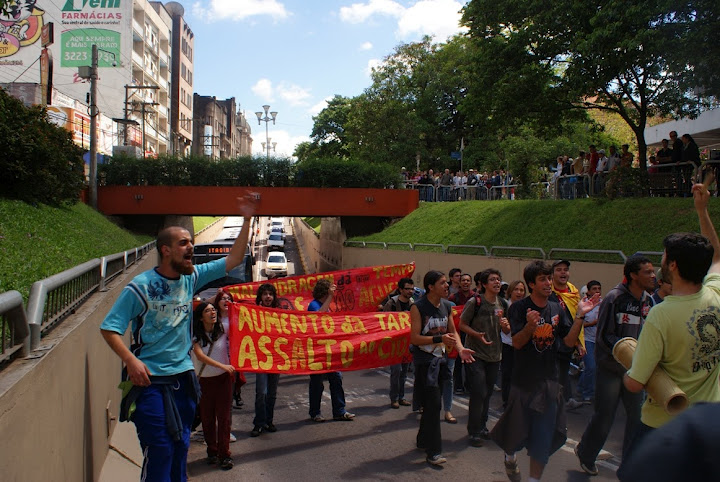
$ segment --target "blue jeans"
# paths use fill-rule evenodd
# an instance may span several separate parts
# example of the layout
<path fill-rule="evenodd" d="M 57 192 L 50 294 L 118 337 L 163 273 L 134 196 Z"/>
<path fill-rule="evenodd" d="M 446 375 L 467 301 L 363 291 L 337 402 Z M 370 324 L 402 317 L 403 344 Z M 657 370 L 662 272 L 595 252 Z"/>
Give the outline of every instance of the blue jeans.
<path fill-rule="evenodd" d="M 452 409 L 454 386 L 454 381 L 452 376 L 448 377 L 450 378 L 445 379 L 441 385 L 442 400 L 445 412 L 450 412 Z M 448 369 L 451 374 L 453 373 L 456 360 L 456 358 L 447 358 L 447 365 Z"/>
<path fill-rule="evenodd" d="M 622 459 L 626 459 L 635 433 L 640 423 L 641 409 L 643 401 L 643 393 L 632 393 L 625 388 L 622 381 L 622 375 L 610 372 L 602 368 L 598 368 L 596 374 L 596 383 L 594 409 L 594 414 L 577 447 L 578 455 L 581 461 L 587 463 L 594 462 L 603 446 L 611 429 L 617 409 L 618 403 L 622 400 L 627 416 L 623 442 Z"/>
<path fill-rule="evenodd" d="M 265 427 L 273 422 L 277 388 L 279 380 L 279 374 L 265 373 L 256 373 L 255 389 L 256 393 L 255 398 L 255 417 L 253 421 L 254 426 Z"/>
<path fill-rule="evenodd" d="M 584 369 L 579 379 L 577 388 L 583 400 L 588 400 L 594 398 L 595 388 L 595 374 L 596 370 L 595 359 L 595 342 L 586 340 L 585 343 L 587 354 L 583 357 Z"/>
<path fill-rule="evenodd" d="M 389 394 L 391 402 L 395 402 L 405 398 L 405 386 L 409 364 L 410 363 L 402 363 L 400 364 L 392 365 L 390 372 L 390 390 Z"/>
<path fill-rule="evenodd" d="M 162 388 L 156 385 L 146 387 L 136 401 L 136 409 L 132 418 L 135 425 L 144 456 L 142 473 L 146 474 L 147 480 L 182 482 L 186 481 L 186 465 L 191 427 L 196 409 L 196 404 L 188 394 L 186 381 L 185 377 L 178 377 L 178 388 L 173 390 L 174 399 L 182 422 L 182 438 L 178 441 L 172 440 L 167 428 L 162 392 Z"/>
<path fill-rule="evenodd" d="M 311 418 L 320 415 L 321 407 L 321 400 L 324 387 L 323 379 L 327 377 L 330 388 L 331 401 L 333 417 L 340 417 L 344 415 L 346 402 L 342 382 L 342 376 L 340 372 L 331 372 L 324 374 L 310 375 L 309 392 L 309 414 Z"/>

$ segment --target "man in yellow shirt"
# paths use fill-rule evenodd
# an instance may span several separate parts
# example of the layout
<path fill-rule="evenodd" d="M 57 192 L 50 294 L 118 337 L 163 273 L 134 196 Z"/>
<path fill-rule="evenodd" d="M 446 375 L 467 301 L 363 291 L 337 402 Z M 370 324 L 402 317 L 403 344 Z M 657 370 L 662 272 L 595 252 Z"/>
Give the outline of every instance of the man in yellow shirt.
<path fill-rule="evenodd" d="M 574 319 L 576 315 L 578 304 L 581 298 L 579 291 L 573 284 L 569 282 L 570 274 L 570 261 L 566 260 L 557 260 L 552 265 L 552 294 L 549 300 L 558 302 L 570 319 Z M 563 387 L 563 393 L 566 404 L 566 410 L 572 410 L 584 406 L 582 402 L 572 398 L 572 390 L 571 381 L 569 375 L 569 368 L 573 352 L 577 349 L 582 357 L 585 353 L 584 342 L 584 331 L 582 327 L 576 347 L 561 347 L 558 353 L 558 362 L 559 382 Z"/>
<path fill-rule="evenodd" d="M 632 365 L 624 378 L 624 383 L 628 390 L 638 392 L 642 390 L 656 366 L 662 367 L 670 377 L 687 395 L 691 404 L 702 401 L 720 402 L 720 387 L 718 381 L 720 367 L 720 243 L 707 209 L 710 197 L 707 187 L 697 183 L 692 190 L 702 234 L 690 233 L 676 233 L 668 236 L 662 241 L 665 249 L 662 261 L 663 279 L 667 279 L 673 286 L 673 294 L 665 297 L 663 303 L 654 307 L 650 312 L 639 338 Z M 642 408 L 641 425 L 632 446 L 637 447 L 647 433 L 667 423 L 672 417 L 652 398 L 648 397 Z"/>

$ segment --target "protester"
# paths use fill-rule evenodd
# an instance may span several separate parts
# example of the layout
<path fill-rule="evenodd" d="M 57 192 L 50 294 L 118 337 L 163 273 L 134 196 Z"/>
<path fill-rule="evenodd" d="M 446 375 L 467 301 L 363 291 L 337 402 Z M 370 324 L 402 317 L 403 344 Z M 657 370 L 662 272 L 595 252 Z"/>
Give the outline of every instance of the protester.
<path fill-rule="evenodd" d="M 708 212 L 710 193 L 704 184 L 695 184 L 692 189 L 695 207 L 700 223 L 701 234 L 689 233 L 675 233 L 667 236 L 663 241 L 664 251 L 662 262 L 663 278 L 672 283 L 672 293 L 651 310 L 638 340 L 631 367 L 625 375 L 624 384 L 629 391 L 637 393 L 642 391 L 656 367 L 662 368 L 670 378 L 687 396 L 691 404 L 703 401 L 720 402 L 720 387 L 717 380 L 720 375 L 720 317 L 717 310 L 720 305 L 720 242 Z M 639 447 L 646 434 L 670 421 L 672 417 L 651 397 L 643 403 L 641 421 L 638 433 L 633 441 L 633 447 Z M 619 475 L 623 476 L 621 467 Z"/>
<path fill-rule="evenodd" d="M 404 359 L 401 363 L 392 365 L 390 369 L 390 387 L 389 394 L 391 402 L 391 408 L 397 409 L 401 406 L 409 406 L 412 404 L 405 399 L 405 385 L 410 362 Z M 404 312 L 409 311 L 414 302 L 412 295 L 414 288 L 414 281 L 410 278 L 401 278 L 398 282 L 398 287 L 399 293 L 388 300 L 383 307 L 383 311 L 388 312 Z"/>
<path fill-rule="evenodd" d="M 229 344 L 227 334 L 229 327 L 225 327 L 217 318 L 216 308 L 211 303 L 201 302 L 193 312 L 193 353 L 202 365 L 198 374 L 202 394 L 200 402 L 200 417 L 202 422 L 205 442 L 207 446 L 207 464 L 212 465 L 219 465 L 221 469 L 228 470 L 234 467 L 229 448 L 231 422 L 232 376 L 235 371 L 229 360 Z"/>
<path fill-rule="evenodd" d="M 191 427 L 194 418 L 200 390 L 190 355 L 192 345 L 191 332 L 192 296 L 197 288 L 224 276 L 243 261 L 247 247 L 251 218 L 254 212 L 254 199 L 249 198 L 241 203 L 241 211 L 245 218 L 243 226 L 227 257 L 196 266 L 192 265 L 193 247 L 191 235 L 186 229 L 177 226 L 164 229 L 158 234 L 157 245 L 160 265 L 137 276 L 125 287 L 100 327 L 104 339 L 125 365 L 124 397 L 121 406 L 120 421 L 130 420 L 134 422 L 143 453 L 143 473 L 147 480 L 186 480 L 186 463 Z M 124 344 L 123 335 L 132 321 L 133 340 L 130 349 Z M 132 415 L 129 408 L 134 405 Z"/>
<path fill-rule="evenodd" d="M 448 295 L 448 284 L 445 275 L 438 271 L 429 271 L 424 275 L 423 284 L 426 291 L 425 295 L 410 308 L 411 326 L 410 342 L 413 346 L 413 358 L 415 369 L 415 376 L 419 391 L 423 396 L 423 409 L 416 441 L 417 447 L 426 450 L 426 461 L 433 465 L 439 465 L 448 461 L 442 454 L 442 443 L 440 426 L 441 386 L 443 382 L 452 376 L 447 364 L 446 346 L 455 348 L 463 362 L 473 362 L 472 350 L 464 348 L 455 329 L 451 304 L 445 299 Z"/>
<path fill-rule="evenodd" d="M 608 292 L 599 309 L 597 328 L 595 354 L 597 367 L 596 372 L 594 413 L 575 451 L 582 469 L 590 475 L 596 475 L 598 471 L 595 462 L 598 455 L 606 441 L 614 420 L 618 405 L 622 401 L 626 415 L 623 443 L 623 459 L 628 455 L 640 418 L 640 410 L 643 398 L 641 394 L 631 392 L 623 386 L 622 379 L 625 369 L 612 355 L 612 351 L 618 340 L 627 337 L 638 338 L 651 304 L 649 292 L 655 286 L 655 274 L 652 264 L 648 258 L 635 254 L 626 260 L 623 271 L 624 281 Z"/>
<path fill-rule="evenodd" d="M 310 375 L 309 392 L 309 411 L 310 419 L 314 422 L 324 422 L 325 420 L 321 415 L 321 400 L 324 389 L 324 384 L 323 379 L 327 378 L 330 387 L 330 391 L 333 419 L 339 421 L 353 421 L 356 415 L 345 410 L 346 402 L 342 382 L 342 374 L 338 371 L 321 374 L 316 374 Z M 313 299 L 308 306 L 308 311 L 328 312 L 337 286 L 327 279 L 324 278 L 317 281 L 313 290 Z"/>
<path fill-rule="evenodd" d="M 487 424 L 490 398 L 496 381 L 502 355 L 501 333 L 510 334 L 510 326 L 506 317 L 508 304 L 499 294 L 502 281 L 500 271 L 493 269 L 487 269 L 481 273 L 482 292 L 477 294 L 466 303 L 460 318 L 459 329 L 466 334 L 466 346 L 473 351 L 475 360 L 467 366 L 468 383 L 470 391 L 467 428 L 470 446 L 479 447 L 483 445 L 483 440 L 490 439 Z"/>
<path fill-rule="evenodd" d="M 258 372 L 256 374 L 255 387 L 255 414 L 253 422 L 253 428 L 249 436 L 256 437 L 264 432 L 275 433 L 277 429 L 273 422 L 274 416 L 274 411 L 277 395 L 277 389 L 279 382 L 279 374 Z M 276 291 L 275 286 L 269 283 L 263 283 L 258 288 L 256 296 L 256 305 L 268 308 L 279 309 L 279 304 Z"/>
<path fill-rule="evenodd" d="M 514 349 L 512 343 L 512 339 L 509 333 L 501 332 L 502 349 L 501 370 L 501 393 L 503 405 L 503 411 L 506 409 L 510 391 L 512 374 L 514 363 Z M 508 308 L 513 303 L 521 300 L 527 295 L 527 291 L 525 283 L 519 279 L 509 283 L 508 290 L 510 296 L 508 300 Z"/>
<path fill-rule="evenodd" d="M 579 291 L 573 284 L 569 282 L 570 276 L 570 261 L 566 260 L 557 260 L 552 265 L 553 273 L 552 278 L 553 286 L 552 291 L 551 300 L 558 303 L 566 312 L 568 319 L 575 319 L 577 306 L 580 299 Z M 572 397 L 572 385 L 569 373 L 570 364 L 576 348 L 582 357 L 585 353 L 584 342 L 584 335 L 581 327 L 578 343 L 576 347 L 566 347 L 561 345 L 558 349 L 558 357 L 559 383 L 562 385 L 564 398 L 567 410 L 577 409 L 583 405 L 581 401 L 579 401 Z"/>
<path fill-rule="evenodd" d="M 585 354 L 582 358 L 583 364 L 583 369 L 579 379 L 577 388 L 583 403 L 587 405 L 591 404 L 595 393 L 595 375 L 596 371 L 595 360 L 595 345 L 597 325 L 600 305 L 599 304 L 585 315 L 583 326 L 585 346 L 586 347 Z M 595 280 L 591 280 L 586 285 L 586 293 L 585 297 L 591 298 L 596 294 L 601 295 L 601 285 L 599 281 Z"/>
<path fill-rule="evenodd" d="M 562 389 L 558 381 L 557 353 L 560 344 L 569 347 L 575 347 L 582 325 L 582 318 L 597 302 L 597 298 L 579 300 L 575 320 L 570 320 L 559 304 L 549 299 L 552 293 L 552 268 L 543 261 L 534 261 L 524 268 L 524 279 L 530 291 L 530 296 L 512 304 L 508 311 L 515 356 L 511 390 L 508 406 L 491 432 L 491 437 L 505 452 L 504 462 L 507 476 L 512 481 L 520 481 L 521 477 L 515 453 L 526 446 L 530 457 L 530 480 L 540 480 L 550 455 L 564 445 L 567 435 Z"/>

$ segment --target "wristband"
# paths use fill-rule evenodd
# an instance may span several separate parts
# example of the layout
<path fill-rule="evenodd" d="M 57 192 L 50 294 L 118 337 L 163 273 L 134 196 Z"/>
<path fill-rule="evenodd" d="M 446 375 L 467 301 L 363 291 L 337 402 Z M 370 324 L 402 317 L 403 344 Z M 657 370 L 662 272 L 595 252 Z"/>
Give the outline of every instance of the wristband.
<path fill-rule="evenodd" d="M 582 316 L 576 316 L 576 318 L 581 320 L 585 320 L 585 316 L 584 315 Z"/>
<path fill-rule="evenodd" d="M 442 343 L 442 335 L 432 336 L 432 340 L 434 344 L 441 343 Z"/>

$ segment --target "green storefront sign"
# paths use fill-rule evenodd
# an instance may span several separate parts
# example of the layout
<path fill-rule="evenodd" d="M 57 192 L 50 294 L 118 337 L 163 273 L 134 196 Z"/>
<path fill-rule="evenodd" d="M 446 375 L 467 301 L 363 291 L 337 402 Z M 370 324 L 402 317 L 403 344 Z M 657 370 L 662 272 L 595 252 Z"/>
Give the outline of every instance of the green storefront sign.
<path fill-rule="evenodd" d="M 91 61 L 91 55 L 92 45 L 96 44 L 98 48 L 98 67 L 113 67 L 113 61 L 119 64 L 120 58 L 121 36 L 120 32 L 104 29 L 92 28 L 94 29 L 77 29 L 66 31 L 61 34 L 61 67 L 68 67 L 89 66 Z"/>

